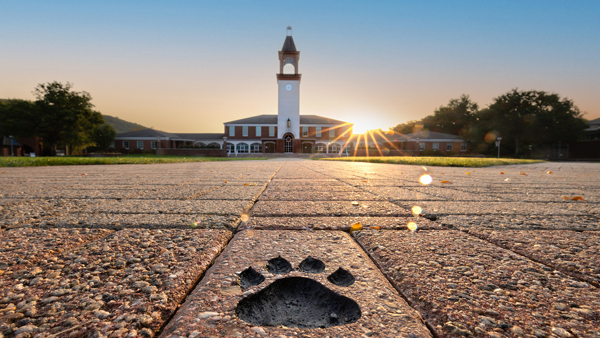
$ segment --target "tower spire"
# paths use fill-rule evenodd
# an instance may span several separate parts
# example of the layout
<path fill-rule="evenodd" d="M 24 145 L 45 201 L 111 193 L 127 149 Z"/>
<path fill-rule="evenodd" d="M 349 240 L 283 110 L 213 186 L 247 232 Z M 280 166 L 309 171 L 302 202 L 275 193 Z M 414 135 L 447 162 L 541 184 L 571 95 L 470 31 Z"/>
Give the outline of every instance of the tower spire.
<path fill-rule="evenodd" d="M 286 36 L 292 36 L 292 28 L 291 26 L 287 26 L 286 31 Z"/>

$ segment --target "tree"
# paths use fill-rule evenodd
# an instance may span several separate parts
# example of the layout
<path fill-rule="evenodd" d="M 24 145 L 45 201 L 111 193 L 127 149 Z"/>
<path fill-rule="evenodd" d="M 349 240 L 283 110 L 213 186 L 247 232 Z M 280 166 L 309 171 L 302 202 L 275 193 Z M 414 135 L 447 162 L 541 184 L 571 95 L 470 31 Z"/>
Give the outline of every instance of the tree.
<path fill-rule="evenodd" d="M 475 116 L 479 109 L 477 103 L 473 102 L 468 95 L 464 94 L 459 98 L 450 100 L 447 106 L 441 106 L 434 111 L 434 115 L 429 115 L 422 120 L 424 127 L 429 129 L 432 131 L 444 133 L 460 136 L 467 140 L 474 121 Z"/>
<path fill-rule="evenodd" d="M 403 123 L 399 124 L 391 129 L 401 134 L 408 134 L 420 131 L 423 127 L 421 120 L 413 120 Z"/>
<path fill-rule="evenodd" d="M 7 100 L 0 100 L 0 136 L 2 135 L 6 136 L 11 135 L 17 138 L 26 138 L 35 136 L 35 117 L 36 105 L 31 101 L 16 99 L 9 99 Z"/>
<path fill-rule="evenodd" d="M 496 98 L 489 108 L 481 114 L 480 123 L 487 127 L 488 131 L 496 130 L 503 139 L 502 143 L 507 145 L 516 157 L 530 145 L 538 147 L 542 146 L 549 147 L 556 142 L 570 143 L 577 140 L 582 135 L 586 125 L 581 113 L 570 99 L 562 99 L 556 94 L 550 94 L 543 91 L 521 91 L 515 89 Z"/>
<path fill-rule="evenodd" d="M 97 126 L 93 129 L 92 135 L 92 139 L 98 148 L 103 151 L 106 151 L 114 140 L 117 133 L 115 129 L 110 125 L 106 124 L 102 124 Z"/>
<path fill-rule="evenodd" d="M 50 147 L 52 155 L 56 155 L 56 147 L 59 145 L 82 145 L 89 141 L 89 136 L 94 127 L 103 123 L 104 121 L 101 114 L 92 110 L 91 97 L 89 93 L 85 92 L 77 92 L 71 91 L 72 86 L 69 82 L 65 85 L 58 82 L 43 84 L 39 84 L 36 88 L 34 92 L 37 98 L 36 105 L 36 135 L 42 137 L 44 141 L 48 143 Z"/>

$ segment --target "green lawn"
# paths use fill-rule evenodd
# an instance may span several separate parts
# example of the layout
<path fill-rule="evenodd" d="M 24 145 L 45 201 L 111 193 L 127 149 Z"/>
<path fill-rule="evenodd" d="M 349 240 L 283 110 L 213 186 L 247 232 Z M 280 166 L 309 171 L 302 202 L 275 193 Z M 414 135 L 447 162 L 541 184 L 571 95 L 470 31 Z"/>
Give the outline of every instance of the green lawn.
<path fill-rule="evenodd" d="M 126 155 L 115 157 L 90 157 L 76 156 L 54 157 L 0 157 L 0 167 L 15 167 L 38 166 L 75 165 L 92 165 L 115 164 L 142 164 L 165 163 L 200 162 L 215 161 L 253 160 L 266 160 L 267 158 L 234 157 L 230 158 L 226 157 L 195 157 L 173 156 L 159 156 L 148 154 L 140 155 Z"/>
<path fill-rule="evenodd" d="M 538 160 L 515 159 L 479 158 L 453 157 L 389 157 L 371 156 L 369 157 L 351 157 L 329 158 L 321 158 L 318 160 L 335 161 L 366 162 L 375 163 L 404 164 L 414 165 L 435 166 L 470 167 L 482 167 L 502 165 L 540 163 L 546 161 Z"/>

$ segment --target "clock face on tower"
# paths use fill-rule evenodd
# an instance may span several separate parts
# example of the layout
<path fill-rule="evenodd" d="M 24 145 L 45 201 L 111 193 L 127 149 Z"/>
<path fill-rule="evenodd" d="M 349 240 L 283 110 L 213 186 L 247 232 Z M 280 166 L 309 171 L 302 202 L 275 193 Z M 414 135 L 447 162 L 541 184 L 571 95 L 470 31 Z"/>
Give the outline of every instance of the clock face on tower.
<path fill-rule="evenodd" d="M 286 84 L 285 88 L 287 91 L 291 91 L 292 89 L 292 85 L 290 84 Z"/>

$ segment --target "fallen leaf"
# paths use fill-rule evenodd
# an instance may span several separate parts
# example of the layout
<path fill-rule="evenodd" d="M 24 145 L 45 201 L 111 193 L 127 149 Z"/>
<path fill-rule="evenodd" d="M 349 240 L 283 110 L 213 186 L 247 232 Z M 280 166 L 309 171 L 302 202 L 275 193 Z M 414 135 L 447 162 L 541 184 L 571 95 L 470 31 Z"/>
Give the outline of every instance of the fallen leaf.
<path fill-rule="evenodd" d="M 83 173 L 81 174 L 82 176 L 87 175 L 87 173 Z"/>
<path fill-rule="evenodd" d="M 246 186 L 251 185 L 249 183 L 245 183 L 244 186 Z"/>
<path fill-rule="evenodd" d="M 370 226 L 370 229 L 380 230 L 382 228 L 379 226 Z"/>
<path fill-rule="evenodd" d="M 352 205 L 354 206 L 358 206 L 359 204 L 360 203 L 356 201 L 352 201 Z"/>
<path fill-rule="evenodd" d="M 570 197 L 566 196 L 562 195 L 564 196 L 560 196 L 563 198 L 561 199 L 570 200 Z"/>
<path fill-rule="evenodd" d="M 350 233 L 354 232 L 352 231 L 357 231 L 362 230 L 362 225 L 359 221 L 358 223 L 353 224 L 350 229 Z"/>
<path fill-rule="evenodd" d="M 470 172 L 466 172 L 467 176 L 468 175 L 472 174 Z"/>
<path fill-rule="evenodd" d="M 521 172 L 519 175 L 529 176 L 525 173 L 525 172 Z"/>
<path fill-rule="evenodd" d="M 571 200 L 580 201 L 586 201 L 580 196 L 575 196 L 571 198 Z"/>
<path fill-rule="evenodd" d="M 507 178 L 503 181 L 509 181 L 511 179 Z"/>
<path fill-rule="evenodd" d="M 226 179 L 225 181 L 224 179 L 224 183 L 227 183 Z"/>
<path fill-rule="evenodd" d="M 449 181 L 444 180 L 440 182 L 446 184 L 451 184 L 451 182 Z"/>
<path fill-rule="evenodd" d="M 552 171 L 548 171 L 547 174 L 553 174 L 553 172 Z"/>
<path fill-rule="evenodd" d="M 368 182 L 368 180 L 364 180 L 361 182 Z"/>
<path fill-rule="evenodd" d="M 5 174 L 7 172 L 2 172 L 2 174 Z"/>
<path fill-rule="evenodd" d="M 444 175 L 444 173 L 440 173 L 440 175 Z"/>
<path fill-rule="evenodd" d="M 504 172 L 500 172 L 500 174 L 505 174 L 507 172 L 502 171 Z"/>

